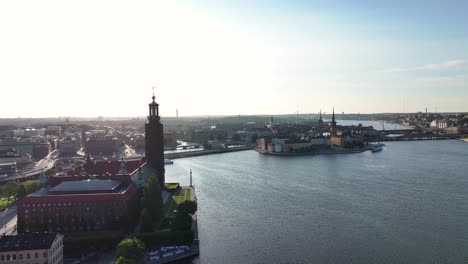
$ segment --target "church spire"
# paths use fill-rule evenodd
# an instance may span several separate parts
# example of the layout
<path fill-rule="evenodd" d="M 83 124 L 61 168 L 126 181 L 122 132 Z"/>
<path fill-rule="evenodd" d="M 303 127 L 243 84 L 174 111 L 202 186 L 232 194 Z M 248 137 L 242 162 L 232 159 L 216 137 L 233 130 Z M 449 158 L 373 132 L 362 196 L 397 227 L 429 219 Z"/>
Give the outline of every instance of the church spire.
<path fill-rule="evenodd" d="M 44 170 L 41 170 L 41 172 L 39 176 L 39 183 L 40 187 L 45 187 L 46 185 L 46 177 L 44 173 Z"/>
<path fill-rule="evenodd" d="M 331 136 L 337 136 L 336 122 L 335 117 L 334 108 L 333 106 L 332 118 L 330 132 Z"/>
<path fill-rule="evenodd" d="M 332 118 L 332 122 L 335 122 L 335 117 L 334 108 L 333 106 Z"/>
<path fill-rule="evenodd" d="M 135 182 L 137 187 L 139 188 L 143 188 L 145 183 L 143 179 L 143 173 L 140 165 L 137 175 L 137 178 Z"/>
<path fill-rule="evenodd" d="M 121 174 L 125 175 L 126 174 L 127 174 L 126 166 L 126 162 L 125 162 L 123 157 L 122 156 L 121 163 L 121 167 L 118 173 Z"/>

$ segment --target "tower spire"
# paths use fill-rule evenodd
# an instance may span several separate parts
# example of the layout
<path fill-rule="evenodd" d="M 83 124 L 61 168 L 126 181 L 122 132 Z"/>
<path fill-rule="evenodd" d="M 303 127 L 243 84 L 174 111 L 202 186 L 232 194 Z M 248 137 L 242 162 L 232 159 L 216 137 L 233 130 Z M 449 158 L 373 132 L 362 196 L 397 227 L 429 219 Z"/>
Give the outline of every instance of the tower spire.
<path fill-rule="evenodd" d="M 332 119 L 333 123 L 335 121 L 335 117 L 334 108 L 333 106 Z"/>
<path fill-rule="evenodd" d="M 46 177 L 44 173 L 44 170 L 42 169 L 40 174 L 39 177 L 39 185 L 42 187 L 46 187 Z"/>
<path fill-rule="evenodd" d="M 149 112 L 148 121 L 150 122 L 154 122 L 159 123 L 160 118 L 159 113 L 159 104 L 155 101 L 155 97 L 154 92 L 155 87 L 152 87 L 153 91 L 152 101 L 149 105 Z"/>
<path fill-rule="evenodd" d="M 336 122 L 335 117 L 334 108 L 333 106 L 332 117 L 330 132 L 331 136 L 337 136 Z"/>

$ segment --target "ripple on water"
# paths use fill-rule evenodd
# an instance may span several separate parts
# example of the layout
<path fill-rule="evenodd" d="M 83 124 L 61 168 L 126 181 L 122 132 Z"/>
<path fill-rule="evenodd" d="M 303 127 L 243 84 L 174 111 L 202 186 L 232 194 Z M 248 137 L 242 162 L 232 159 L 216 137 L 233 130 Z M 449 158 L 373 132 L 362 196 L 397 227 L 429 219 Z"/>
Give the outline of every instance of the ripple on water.
<path fill-rule="evenodd" d="M 443 263 L 463 263 L 468 257 L 468 209 L 468 181 L 467 144 L 460 141 L 426 141 L 422 142 L 389 142 L 383 151 L 376 155 L 370 152 L 348 155 L 310 156 L 287 158 L 265 156 L 251 151 L 178 159 L 173 166 L 167 166 L 167 181 L 176 180 L 188 185 L 188 174 L 184 178 L 179 174 L 192 169 L 199 205 L 200 258 L 180 263 Z"/>

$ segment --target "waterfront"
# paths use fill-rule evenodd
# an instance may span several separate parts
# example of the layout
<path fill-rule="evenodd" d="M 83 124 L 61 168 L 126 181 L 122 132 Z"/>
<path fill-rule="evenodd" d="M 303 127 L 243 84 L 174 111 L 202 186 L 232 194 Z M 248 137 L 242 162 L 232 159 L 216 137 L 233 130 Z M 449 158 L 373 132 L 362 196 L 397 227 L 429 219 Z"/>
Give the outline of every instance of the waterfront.
<path fill-rule="evenodd" d="M 166 166 L 167 182 L 179 181 L 183 186 L 189 183 L 189 170 L 193 169 L 193 177 L 199 203 L 198 220 L 200 243 L 200 256 L 189 263 L 448 263 L 463 263 L 468 257 L 468 181 L 467 144 L 460 140 L 440 141 L 388 142 L 384 150 L 378 153 L 365 152 L 351 155 L 332 155 L 285 157 L 267 156 L 251 151 L 246 151 L 180 159 L 175 160 L 174 165 Z"/>

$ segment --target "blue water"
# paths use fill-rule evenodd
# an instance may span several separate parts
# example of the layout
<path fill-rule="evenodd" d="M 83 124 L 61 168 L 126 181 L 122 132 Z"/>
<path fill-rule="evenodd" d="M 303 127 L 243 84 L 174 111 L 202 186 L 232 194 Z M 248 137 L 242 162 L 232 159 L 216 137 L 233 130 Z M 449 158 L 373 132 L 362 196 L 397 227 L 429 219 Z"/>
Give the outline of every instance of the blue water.
<path fill-rule="evenodd" d="M 444 141 L 389 142 L 382 152 L 323 156 L 275 157 L 262 155 L 252 151 L 247 151 L 174 160 L 174 165 L 166 166 L 167 180 L 189 184 L 189 170 L 193 169 L 193 179 L 196 187 L 199 206 L 199 217 L 200 257 L 185 263 L 468 263 L 468 144 L 461 141 Z"/>

